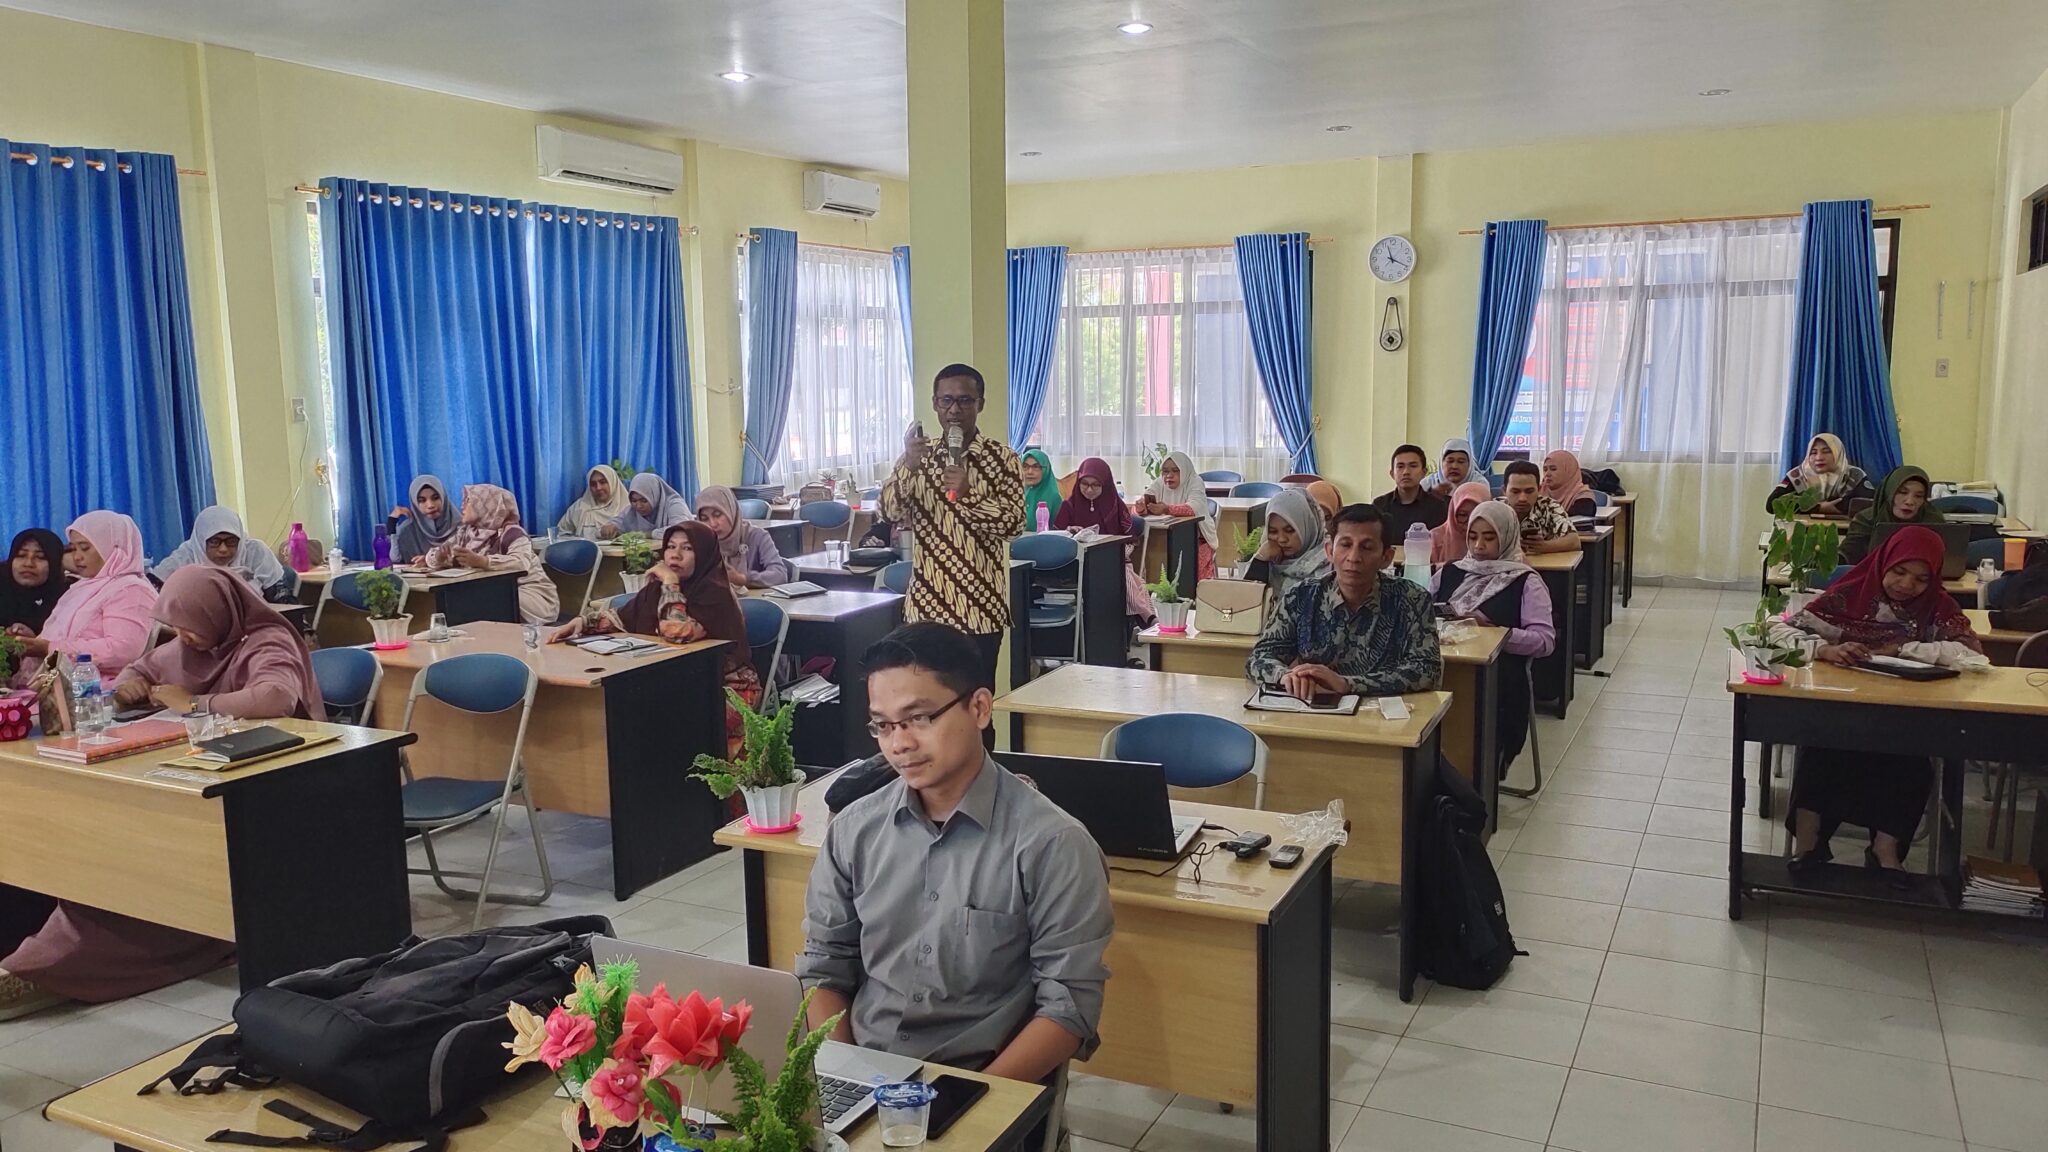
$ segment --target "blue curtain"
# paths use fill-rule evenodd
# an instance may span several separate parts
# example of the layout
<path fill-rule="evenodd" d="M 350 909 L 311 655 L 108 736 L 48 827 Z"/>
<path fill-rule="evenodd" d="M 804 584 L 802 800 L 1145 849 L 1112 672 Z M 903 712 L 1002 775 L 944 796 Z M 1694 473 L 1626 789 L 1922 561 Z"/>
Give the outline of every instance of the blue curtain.
<path fill-rule="evenodd" d="M 549 523 L 583 491 L 588 468 L 620 457 L 639 470 L 654 470 L 691 500 L 697 490 L 679 242 L 679 222 L 671 217 L 629 215 L 554 205 L 532 206 L 524 224 L 532 233 L 535 333 L 547 504 L 529 513 L 529 524 Z"/>
<path fill-rule="evenodd" d="M 1052 372 L 1063 295 L 1067 250 L 1064 246 L 1043 246 L 1008 250 L 1008 429 L 1010 446 L 1019 449 L 1025 447 L 1042 411 Z"/>
<path fill-rule="evenodd" d="M 1237 261 L 1255 359 L 1276 425 L 1292 457 L 1291 471 L 1310 473 L 1317 471 L 1312 383 L 1312 258 L 1306 232 L 1238 236 L 1235 242 Z"/>
<path fill-rule="evenodd" d="M 340 477 L 337 489 L 342 548 L 351 556 L 368 556 L 372 527 L 394 503 L 402 502 L 410 479 L 419 472 L 435 472 L 457 489 L 470 482 L 494 482 L 514 492 L 527 525 L 540 524 L 552 505 L 557 484 L 543 484 L 526 230 L 519 202 L 328 177 L 320 207 L 325 267 L 326 307 Z"/>
<path fill-rule="evenodd" d="M 1488 223 L 1484 240 L 1471 397 L 1469 435 L 1478 458 L 1473 461 L 1475 472 L 1490 466 L 1506 433 L 1521 382 L 1534 310 L 1542 285 L 1546 222 L 1540 219 Z"/>
<path fill-rule="evenodd" d="M 60 530 L 85 511 L 110 508 L 136 520 L 152 556 L 162 556 L 186 536 L 192 517 L 215 498 L 193 343 L 175 161 L 168 155 L 51 146 L 0 140 L 0 411 L 6 412 L 17 458 L 0 473 L 0 521 L 10 531 L 41 524 Z M 33 161 L 9 161 L 7 153 L 27 153 Z"/>
<path fill-rule="evenodd" d="M 747 372 L 742 474 L 744 484 L 767 484 L 774 459 L 780 450 L 793 390 L 798 266 L 796 232 L 757 226 L 751 229 L 747 249 Z"/>
<path fill-rule="evenodd" d="M 906 244 L 892 248 L 892 263 L 895 276 L 895 286 L 907 368 L 915 382 L 914 349 L 911 324 L 912 313 L 910 249 Z"/>
<path fill-rule="evenodd" d="M 1808 203 L 1804 210 L 1804 235 L 1797 295 L 1797 333 L 1782 452 L 1787 470 L 1805 457 L 1813 435 L 1830 431 L 1841 437 L 1850 459 L 1873 477 L 1883 476 L 1904 462 L 1891 392 L 1877 285 L 1871 200 Z"/>

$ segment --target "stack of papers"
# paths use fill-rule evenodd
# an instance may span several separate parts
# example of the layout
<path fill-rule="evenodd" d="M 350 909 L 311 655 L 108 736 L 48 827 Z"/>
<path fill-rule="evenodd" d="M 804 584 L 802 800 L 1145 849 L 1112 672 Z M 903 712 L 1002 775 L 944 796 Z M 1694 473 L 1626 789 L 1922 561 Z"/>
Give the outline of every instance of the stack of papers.
<path fill-rule="evenodd" d="M 818 674 L 814 673 L 782 690 L 782 698 L 807 707 L 835 701 L 840 697 L 840 687 Z"/>
<path fill-rule="evenodd" d="M 2022 864 L 2007 863 L 1972 855 L 1965 860 L 1962 906 L 1966 910 L 1994 912 L 1999 914 L 2040 918 L 2044 916 L 2044 898 L 2041 879 L 2036 869 Z"/>

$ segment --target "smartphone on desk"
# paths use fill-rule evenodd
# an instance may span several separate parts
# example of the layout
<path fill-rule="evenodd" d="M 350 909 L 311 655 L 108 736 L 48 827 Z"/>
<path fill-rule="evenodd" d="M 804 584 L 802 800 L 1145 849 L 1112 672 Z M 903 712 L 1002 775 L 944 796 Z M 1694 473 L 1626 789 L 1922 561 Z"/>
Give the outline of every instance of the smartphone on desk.
<path fill-rule="evenodd" d="M 964 1112 L 988 1092 L 987 1082 L 942 1073 L 930 1080 L 929 1084 L 937 1094 L 932 1103 L 927 1130 L 927 1139 L 934 1139 L 944 1134 Z"/>

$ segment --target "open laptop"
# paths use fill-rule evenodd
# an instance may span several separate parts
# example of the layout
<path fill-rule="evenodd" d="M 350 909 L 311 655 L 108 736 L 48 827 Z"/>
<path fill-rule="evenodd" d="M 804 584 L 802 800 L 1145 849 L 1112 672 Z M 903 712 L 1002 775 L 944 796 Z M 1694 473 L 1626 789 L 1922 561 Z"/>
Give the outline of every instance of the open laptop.
<path fill-rule="evenodd" d="M 672 995 L 682 996 L 694 989 L 707 999 L 718 998 L 729 1004 L 744 1000 L 751 1005 L 754 1019 L 738 1045 L 761 1063 L 771 1083 L 785 1062 L 784 1038 L 802 1000 L 801 985 L 792 973 L 713 959 L 597 935 L 592 941 L 594 959 L 598 964 L 632 960 L 639 968 L 638 989 L 645 991 L 664 983 Z M 816 1120 L 821 1128 L 838 1135 L 854 1125 L 873 1108 L 872 1090 L 875 1085 L 921 1079 L 923 1061 L 828 1040 L 816 1058 L 821 1114 Z M 733 1076 L 723 1075 L 699 1086 L 701 1111 L 733 1112 Z"/>
<path fill-rule="evenodd" d="M 1971 533 L 1970 525 L 1950 523 L 1918 525 L 1932 530 L 1941 537 L 1945 551 L 1943 567 L 1938 577 L 1945 581 L 1959 578 L 1968 568 L 1968 549 Z M 1904 528 L 1914 526 L 1900 523 L 1879 524 L 1873 533 L 1870 550 L 1873 554 L 1879 551 L 1889 537 Z"/>
<path fill-rule="evenodd" d="M 1029 777 L 1041 793 L 1084 825 L 1106 855 L 1156 860 L 1176 860 L 1185 853 L 1202 828 L 1199 817 L 1174 815 L 1171 810 L 1164 767 L 1158 764 L 997 751 L 995 759 L 1012 772 Z"/>

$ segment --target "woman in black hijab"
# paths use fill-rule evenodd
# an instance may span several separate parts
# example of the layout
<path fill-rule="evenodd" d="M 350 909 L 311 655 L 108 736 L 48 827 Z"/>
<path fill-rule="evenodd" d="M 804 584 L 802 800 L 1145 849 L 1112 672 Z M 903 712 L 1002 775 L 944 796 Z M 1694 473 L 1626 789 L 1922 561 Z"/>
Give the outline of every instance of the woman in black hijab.
<path fill-rule="evenodd" d="M 40 527 L 21 531 L 13 540 L 6 563 L 0 565 L 0 628 L 15 635 L 30 636 L 39 633 L 55 604 L 71 583 L 71 578 L 63 569 L 64 542 L 52 531 Z"/>

